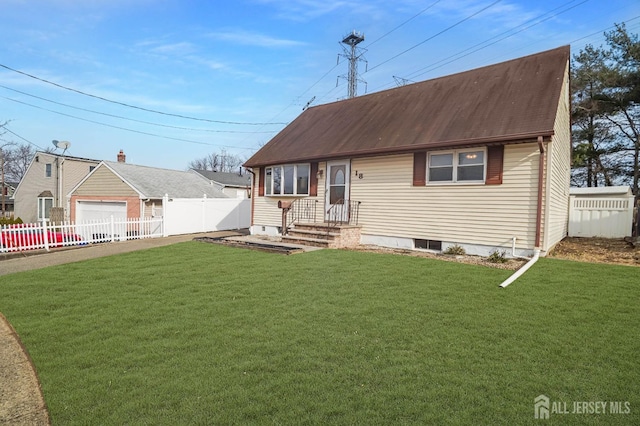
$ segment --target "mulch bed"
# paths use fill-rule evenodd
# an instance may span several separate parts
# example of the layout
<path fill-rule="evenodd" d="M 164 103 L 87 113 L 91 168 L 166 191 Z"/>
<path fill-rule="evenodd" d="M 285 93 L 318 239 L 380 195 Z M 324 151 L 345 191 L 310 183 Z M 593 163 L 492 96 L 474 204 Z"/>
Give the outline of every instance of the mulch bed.
<path fill-rule="evenodd" d="M 594 263 L 601 263 L 640 266 L 640 247 L 635 247 L 630 243 L 622 239 L 588 238 L 583 238 L 567 237 L 555 246 L 549 255 L 549 257 Z"/>

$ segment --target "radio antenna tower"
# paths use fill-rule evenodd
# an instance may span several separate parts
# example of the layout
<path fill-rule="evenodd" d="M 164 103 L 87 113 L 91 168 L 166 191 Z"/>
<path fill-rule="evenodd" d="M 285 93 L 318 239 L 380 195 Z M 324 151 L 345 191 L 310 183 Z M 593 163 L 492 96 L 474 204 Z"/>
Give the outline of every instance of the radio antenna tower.
<path fill-rule="evenodd" d="M 361 79 L 358 74 L 358 62 L 362 61 L 369 65 L 363 56 L 367 49 L 357 47 L 357 45 L 365 39 L 363 33 L 359 33 L 354 30 L 341 41 L 344 53 L 338 55 L 338 63 L 341 55 L 349 60 L 349 70 L 347 75 L 340 76 L 340 78 L 346 78 L 348 82 L 348 99 L 357 96 L 357 85 L 358 81 L 363 82 L 366 86 L 366 81 Z"/>

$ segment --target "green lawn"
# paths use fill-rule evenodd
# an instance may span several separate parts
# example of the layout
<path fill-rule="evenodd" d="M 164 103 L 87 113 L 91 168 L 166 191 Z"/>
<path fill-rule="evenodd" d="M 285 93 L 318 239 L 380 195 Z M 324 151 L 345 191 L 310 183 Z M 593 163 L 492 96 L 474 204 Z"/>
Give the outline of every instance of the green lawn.
<path fill-rule="evenodd" d="M 640 268 L 609 266 L 543 259 L 511 286 L 499 290 L 498 286 L 511 272 L 416 257 L 329 250 L 286 256 L 194 242 L 165 247 L 0 277 L 0 309 L 19 332 L 36 365 L 53 424 L 534 424 L 534 398 L 542 393 L 572 409 L 573 401 L 629 401 L 631 414 L 551 414 L 550 424 L 640 424 Z"/>

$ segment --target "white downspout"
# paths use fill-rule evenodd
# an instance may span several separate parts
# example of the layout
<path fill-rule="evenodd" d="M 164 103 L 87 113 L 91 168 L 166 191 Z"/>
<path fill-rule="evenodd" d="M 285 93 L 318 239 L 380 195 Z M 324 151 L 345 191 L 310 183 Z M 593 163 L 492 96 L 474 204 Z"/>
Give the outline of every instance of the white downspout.
<path fill-rule="evenodd" d="M 504 288 L 513 282 L 526 272 L 530 267 L 538 261 L 540 253 L 540 250 L 536 249 L 534 252 L 534 256 L 524 265 L 502 283 L 498 287 Z"/>

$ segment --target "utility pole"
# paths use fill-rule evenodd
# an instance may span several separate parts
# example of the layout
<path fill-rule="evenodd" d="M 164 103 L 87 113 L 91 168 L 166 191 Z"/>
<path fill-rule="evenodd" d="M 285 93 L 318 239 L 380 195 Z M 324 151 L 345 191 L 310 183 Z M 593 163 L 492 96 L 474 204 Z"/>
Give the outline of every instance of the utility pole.
<path fill-rule="evenodd" d="M 357 83 L 360 81 L 366 84 L 367 83 L 358 76 L 358 61 L 366 61 L 363 56 L 367 49 L 359 48 L 356 46 L 365 39 L 363 33 L 359 33 L 354 30 L 341 41 L 344 53 L 338 55 L 348 59 L 349 63 L 349 70 L 347 75 L 339 76 L 342 78 L 346 78 L 348 82 L 348 99 L 357 96 Z"/>
<path fill-rule="evenodd" d="M 1 218 L 5 218 L 5 185 L 4 162 L 4 152 L 2 147 L 0 147 L 0 182 L 1 204 Z"/>

